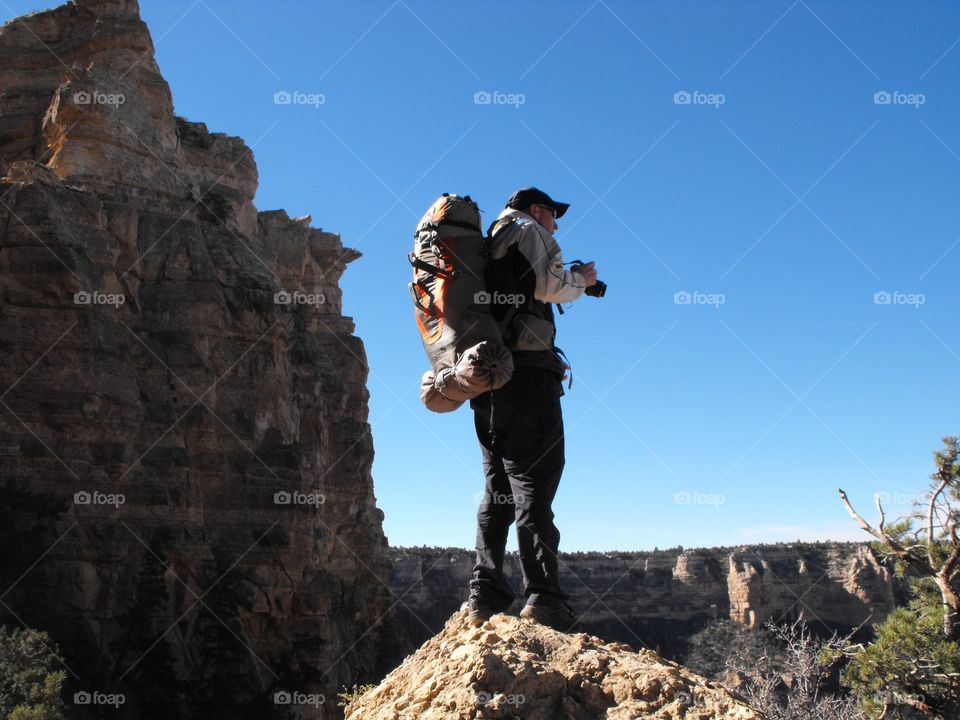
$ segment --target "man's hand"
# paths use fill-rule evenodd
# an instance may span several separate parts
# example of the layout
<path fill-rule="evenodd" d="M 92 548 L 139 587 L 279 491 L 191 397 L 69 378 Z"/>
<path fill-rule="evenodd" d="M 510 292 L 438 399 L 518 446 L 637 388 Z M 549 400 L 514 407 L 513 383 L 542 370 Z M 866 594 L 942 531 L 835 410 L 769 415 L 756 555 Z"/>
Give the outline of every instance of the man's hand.
<path fill-rule="evenodd" d="M 595 285 L 597 281 L 597 272 L 595 268 L 595 263 L 592 261 L 585 264 L 573 266 L 570 272 L 575 272 L 583 277 L 587 288 L 588 287 Z"/>

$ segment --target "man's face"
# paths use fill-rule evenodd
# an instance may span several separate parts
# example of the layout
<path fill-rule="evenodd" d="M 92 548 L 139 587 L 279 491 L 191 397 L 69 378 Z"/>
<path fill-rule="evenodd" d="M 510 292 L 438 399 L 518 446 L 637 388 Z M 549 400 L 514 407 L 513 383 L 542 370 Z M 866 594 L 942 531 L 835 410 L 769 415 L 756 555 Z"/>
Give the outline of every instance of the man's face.
<path fill-rule="evenodd" d="M 529 208 L 528 213 L 551 233 L 555 232 L 559 228 L 556 219 L 556 209 L 545 205 L 533 204 Z"/>

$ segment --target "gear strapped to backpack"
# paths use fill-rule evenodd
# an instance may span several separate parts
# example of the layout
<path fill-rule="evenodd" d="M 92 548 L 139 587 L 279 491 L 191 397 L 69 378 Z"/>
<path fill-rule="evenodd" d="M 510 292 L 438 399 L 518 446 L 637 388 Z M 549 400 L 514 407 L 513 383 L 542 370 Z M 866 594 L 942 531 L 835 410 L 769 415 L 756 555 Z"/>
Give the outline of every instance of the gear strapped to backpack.
<path fill-rule="evenodd" d="M 480 223 L 480 210 L 470 197 L 445 194 L 433 204 L 420 221 L 414 235 L 414 250 L 408 256 L 413 272 L 413 282 L 409 285 L 414 304 L 415 317 L 431 368 L 422 376 L 420 396 L 426 408 L 436 412 L 454 411 L 468 400 L 488 391 L 497 389 L 508 382 L 514 371 L 513 357 L 502 341 L 501 329 L 491 313 L 485 279 L 487 247 Z"/>

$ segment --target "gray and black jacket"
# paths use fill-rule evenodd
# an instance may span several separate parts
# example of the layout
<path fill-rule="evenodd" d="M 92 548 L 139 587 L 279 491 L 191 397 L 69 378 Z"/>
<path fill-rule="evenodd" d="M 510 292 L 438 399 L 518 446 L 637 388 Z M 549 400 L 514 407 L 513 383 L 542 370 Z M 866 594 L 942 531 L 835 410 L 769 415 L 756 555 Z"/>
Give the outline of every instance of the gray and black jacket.
<path fill-rule="evenodd" d="M 586 283 L 581 275 L 564 269 L 561 250 L 552 234 L 529 215 L 507 207 L 490 227 L 489 258 L 486 273 L 486 285 L 491 297 L 490 307 L 495 319 L 500 322 L 506 347 L 511 350 L 516 364 L 538 366 L 564 374 L 565 366 L 559 357 L 554 342 L 556 334 L 552 305 L 574 301 L 584 294 Z"/>

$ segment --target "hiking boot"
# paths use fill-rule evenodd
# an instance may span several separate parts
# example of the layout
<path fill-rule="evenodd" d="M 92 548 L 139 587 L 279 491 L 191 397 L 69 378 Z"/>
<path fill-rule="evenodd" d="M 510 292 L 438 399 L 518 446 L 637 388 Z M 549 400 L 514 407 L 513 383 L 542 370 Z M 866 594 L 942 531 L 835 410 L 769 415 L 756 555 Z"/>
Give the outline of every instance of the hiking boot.
<path fill-rule="evenodd" d="M 501 600 L 498 604 L 492 604 L 483 598 L 475 597 L 471 597 L 461 606 L 461 610 L 468 610 L 468 621 L 472 626 L 477 627 L 489 620 L 493 615 L 507 612 L 513 603 L 512 597 L 509 601 Z"/>
<path fill-rule="evenodd" d="M 571 606 L 565 603 L 559 605 L 527 604 L 520 613 L 520 617 L 552 628 L 561 632 L 568 632 L 572 631 L 577 620 L 576 615 Z"/>
<path fill-rule="evenodd" d="M 476 598 L 471 598 L 463 605 L 468 611 L 468 624 L 474 627 L 480 627 L 490 619 L 494 613 L 493 608 L 485 602 Z"/>

